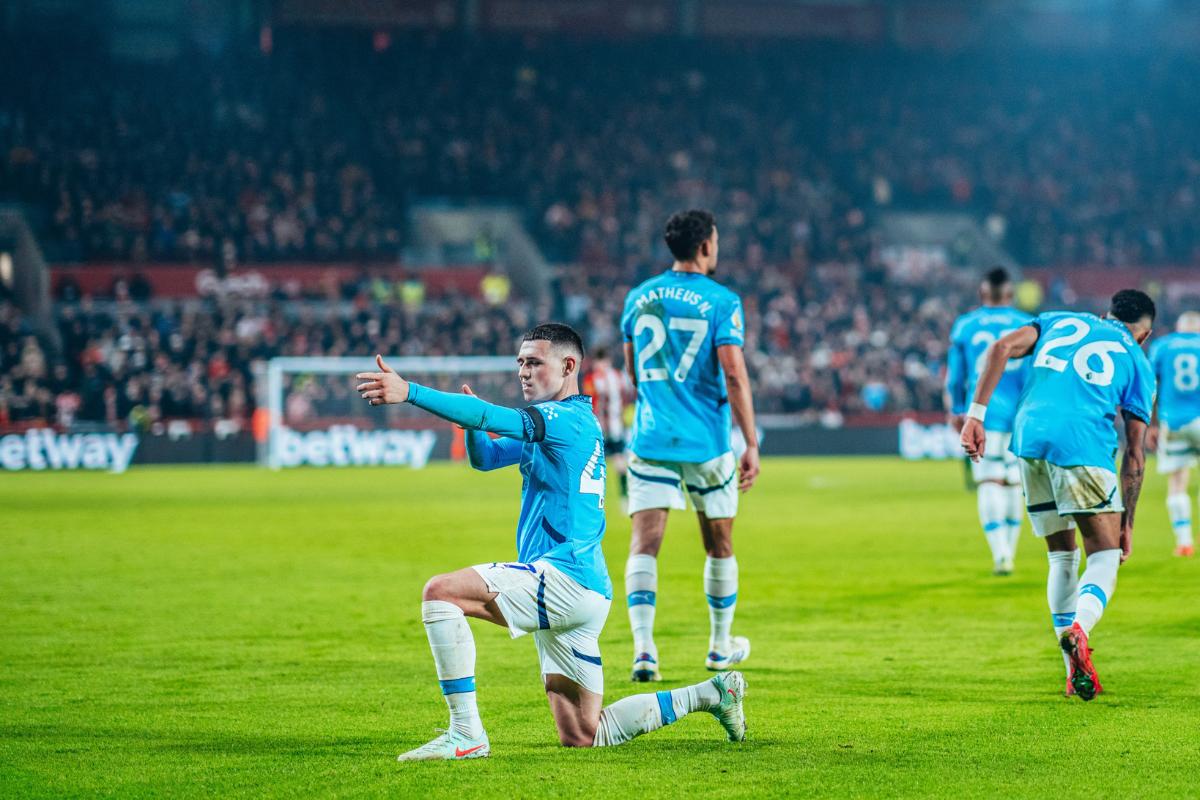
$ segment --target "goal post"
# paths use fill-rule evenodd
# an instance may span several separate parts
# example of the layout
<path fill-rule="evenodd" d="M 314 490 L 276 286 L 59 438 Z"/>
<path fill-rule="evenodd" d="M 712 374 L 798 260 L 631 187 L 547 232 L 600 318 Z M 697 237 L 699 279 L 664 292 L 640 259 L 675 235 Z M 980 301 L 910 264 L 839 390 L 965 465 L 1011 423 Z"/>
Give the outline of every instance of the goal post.
<path fill-rule="evenodd" d="M 430 459 L 453 457 L 461 447 L 461 432 L 452 425 L 407 404 L 370 406 L 355 392 L 355 373 L 378 370 L 373 357 L 279 357 L 268 360 L 265 372 L 265 396 L 259 402 L 267 411 L 267 433 L 259 454 L 259 464 L 276 469 L 300 466 L 338 467 L 380 465 L 423 467 Z M 401 376 L 438 390 L 458 392 L 467 383 L 477 395 L 491 402 L 515 407 L 523 404 L 514 358 L 497 356 L 431 357 L 425 356 L 384 357 L 387 364 Z"/>

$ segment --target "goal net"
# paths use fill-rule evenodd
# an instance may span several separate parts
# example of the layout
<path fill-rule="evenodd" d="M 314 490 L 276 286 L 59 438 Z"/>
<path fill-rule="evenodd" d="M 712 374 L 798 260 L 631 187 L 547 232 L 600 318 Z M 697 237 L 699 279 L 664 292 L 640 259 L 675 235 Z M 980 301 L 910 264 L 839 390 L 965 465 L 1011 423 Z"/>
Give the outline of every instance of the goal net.
<path fill-rule="evenodd" d="M 407 404 L 372 406 L 357 395 L 355 373 L 378 370 L 373 358 L 321 357 L 284 357 L 269 360 L 266 370 L 264 405 L 268 412 L 265 445 L 260 449 L 259 462 L 276 469 L 306 465 L 323 466 L 405 465 L 420 468 L 432 458 L 462 457 L 462 433 L 455 426 Z M 494 403 L 516 407 L 524 404 L 512 357 L 384 357 L 389 366 L 405 378 L 441 391 L 458 392 L 465 383 L 480 397 Z"/>

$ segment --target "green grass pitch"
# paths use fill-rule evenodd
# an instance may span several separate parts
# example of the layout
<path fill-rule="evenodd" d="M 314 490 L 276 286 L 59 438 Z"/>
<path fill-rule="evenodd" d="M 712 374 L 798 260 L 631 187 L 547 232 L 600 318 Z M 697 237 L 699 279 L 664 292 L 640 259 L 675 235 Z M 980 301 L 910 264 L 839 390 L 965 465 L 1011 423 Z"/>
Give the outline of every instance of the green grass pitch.
<path fill-rule="evenodd" d="M 519 477 L 515 471 L 476 475 L 461 464 L 425 469 L 304 470 L 275 474 L 250 468 L 138 468 L 126 474 L 8 474 L 0 479 L 0 796 L 45 796 L 734 797 L 1179 797 L 1200 794 L 1196 757 L 1200 749 L 1200 563 L 1172 558 L 1160 477 L 1148 479 L 1133 554 L 1092 643 L 1107 692 L 1091 704 L 1062 698 L 1063 677 L 1044 599 L 1045 550 L 1025 529 L 1015 577 L 995 579 L 959 463 L 904 463 L 897 459 L 772 459 L 744 503 L 734 532 L 742 579 L 735 630 L 753 639 L 753 657 L 747 664 L 749 741 L 727 744 L 713 718 L 701 713 L 619 748 L 572 752 L 558 747 L 539 681 L 532 642 L 477 622 L 479 703 L 492 741 L 492 759 L 454 764 L 396 764 L 395 754 L 428 740 L 447 719 L 419 617 L 419 590 L 428 575 L 475 563 L 512 558 Z M 674 514 L 660 567 L 658 639 L 667 687 L 702 680 L 708 627 L 701 582 L 703 555 L 693 518 Z M 602 643 L 609 701 L 639 690 L 627 680 L 631 648 L 621 580 L 630 527 L 612 498 L 606 547 L 617 594 Z"/>

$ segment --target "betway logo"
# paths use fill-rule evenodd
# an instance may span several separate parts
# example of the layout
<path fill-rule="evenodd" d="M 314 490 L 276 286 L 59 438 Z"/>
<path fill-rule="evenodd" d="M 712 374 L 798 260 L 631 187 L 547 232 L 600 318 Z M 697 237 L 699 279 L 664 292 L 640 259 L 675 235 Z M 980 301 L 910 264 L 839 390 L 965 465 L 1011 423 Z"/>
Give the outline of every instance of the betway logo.
<path fill-rule="evenodd" d="M 905 419 L 898 426 L 900 455 L 907 459 L 933 459 L 938 460 L 964 457 L 960 444 L 960 435 L 947 424 L 938 424 L 927 426 Z"/>
<path fill-rule="evenodd" d="M 117 434 L 113 433 L 59 434 L 51 429 L 31 429 L 22 435 L 6 435 L 0 439 L 0 464 L 7 470 L 83 469 L 94 470 L 108 469 L 116 473 L 124 472 L 128 468 L 138 444 L 138 438 L 134 433 Z"/>
<path fill-rule="evenodd" d="M 283 467 L 293 467 L 306 464 L 316 466 L 384 465 L 409 465 L 417 469 L 425 466 L 431 455 L 437 436 L 433 431 L 360 430 L 349 425 L 301 433 L 283 427 L 276 431 L 272 441 L 273 464 Z"/>

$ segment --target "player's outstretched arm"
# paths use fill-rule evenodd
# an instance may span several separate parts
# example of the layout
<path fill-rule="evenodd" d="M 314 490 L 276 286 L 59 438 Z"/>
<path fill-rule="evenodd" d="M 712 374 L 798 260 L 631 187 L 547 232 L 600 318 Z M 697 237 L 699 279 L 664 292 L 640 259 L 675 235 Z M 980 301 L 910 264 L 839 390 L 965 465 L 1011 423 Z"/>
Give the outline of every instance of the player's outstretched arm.
<path fill-rule="evenodd" d="M 362 382 L 355 388 L 372 406 L 408 402 L 435 415 L 466 428 L 487 431 L 514 438 L 523 438 L 526 430 L 523 415 L 517 410 L 488 403 L 472 395 L 459 395 L 442 392 L 405 380 L 386 365 L 381 355 L 376 355 L 376 363 L 381 371 L 358 373 L 355 377 Z"/>
<path fill-rule="evenodd" d="M 1125 413 L 1126 448 L 1122 459 L 1121 470 L 1122 498 L 1125 509 L 1122 515 L 1120 543 L 1122 551 L 1121 562 L 1127 560 L 1131 554 L 1133 529 L 1135 512 L 1143 480 L 1145 464 L 1145 451 L 1144 442 L 1148 423 L 1134 415 Z"/>
<path fill-rule="evenodd" d="M 465 429 L 465 444 L 469 462 L 474 469 L 481 471 L 489 471 L 519 463 L 521 457 L 523 445 L 520 441 L 508 438 L 494 440 L 481 430 Z M 475 397 L 473 391 L 465 383 L 462 387 L 463 394 Z"/>
<path fill-rule="evenodd" d="M 746 450 L 739 461 L 739 489 L 744 492 L 752 487 L 760 470 L 759 446 L 749 378 L 742 347 L 738 345 L 722 345 L 717 348 L 718 359 L 725 374 L 726 385 L 732 414 L 744 437 L 746 444 Z"/>
<path fill-rule="evenodd" d="M 1009 359 L 1023 357 L 1031 352 L 1040 335 L 1039 328 L 1033 325 L 1026 325 L 1003 337 L 988 347 L 985 356 L 985 365 L 979 377 L 973 402 L 968 410 L 962 429 L 961 444 L 966 454 L 977 462 L 983 457 L 985 449 L 984 419 L 987 405 L 1006 368 Z"/>

